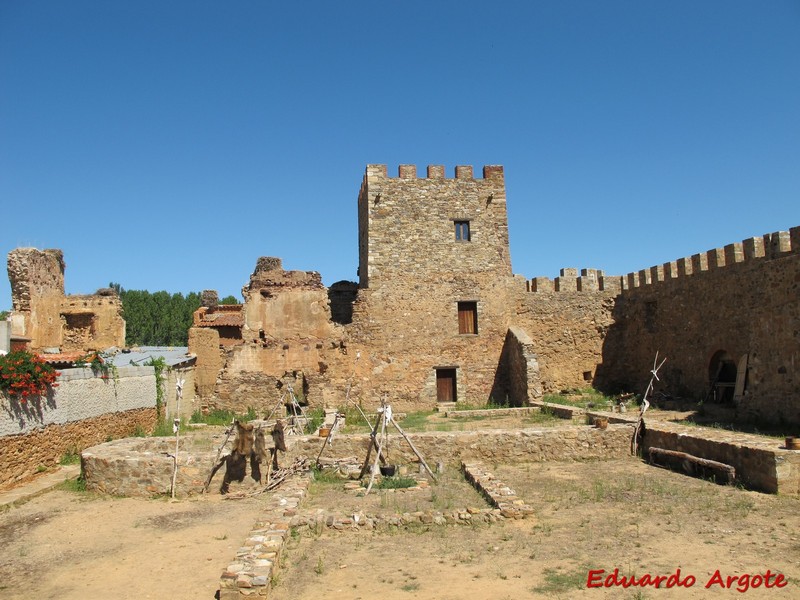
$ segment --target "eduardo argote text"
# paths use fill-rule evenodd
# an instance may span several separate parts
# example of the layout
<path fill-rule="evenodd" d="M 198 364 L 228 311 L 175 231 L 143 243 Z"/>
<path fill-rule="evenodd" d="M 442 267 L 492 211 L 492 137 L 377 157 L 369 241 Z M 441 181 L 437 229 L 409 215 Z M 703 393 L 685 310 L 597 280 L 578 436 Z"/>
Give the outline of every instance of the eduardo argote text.
<path fill-rule="evenodd" d="M 586 588 L 642 587 L 665 588 L 690 588 L 698 584 L 698 578 L 691 574 L 682 574 L 680 568 L 668 575 L 654 575 L 647 573 L 640 576 L 630 575 L 620 575 L 618 567 L 608 573 L 603 569 L 592 569 L 588 571 Z M 762 588 L 769 589 L 785 587 L 788 583 L 783 573 L 775 573 L 768 568 L 764 573 L 725 575 L 718 569 L 704 582 L 699 582 L 706 589 L 718 588 L 735 590 L 742 593 L 752 589 Z"/>

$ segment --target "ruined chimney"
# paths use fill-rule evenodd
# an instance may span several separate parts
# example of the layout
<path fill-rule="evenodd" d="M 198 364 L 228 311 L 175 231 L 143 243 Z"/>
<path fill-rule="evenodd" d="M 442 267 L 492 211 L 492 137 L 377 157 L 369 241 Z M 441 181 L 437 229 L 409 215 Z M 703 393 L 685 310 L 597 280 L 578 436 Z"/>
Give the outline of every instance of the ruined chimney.
<path fill-rule="evenodd" d="M 219 303 L 218 292 L 215 290 L 203 290 L 201 294 L 201 306 L 211 309 L 216 309 Z"/>
<path fill-rule="evenodd" d="M 282 270 L 282 259 L 277 257 L 260 257 L 257 262 L 255 270 L 254 275 L 258 273 L 263 272 L 275 270 Z"/>

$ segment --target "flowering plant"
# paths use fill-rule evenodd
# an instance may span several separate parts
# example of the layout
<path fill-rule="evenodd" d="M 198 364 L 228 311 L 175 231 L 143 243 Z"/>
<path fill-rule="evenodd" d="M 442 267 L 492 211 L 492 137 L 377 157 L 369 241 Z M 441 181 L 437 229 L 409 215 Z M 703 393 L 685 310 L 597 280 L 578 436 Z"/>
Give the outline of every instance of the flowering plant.
<path fill-rule="evenodd" d="M 0 357 L 0 390 L 13 398 L 17 398 L 24 404 L 29 396 L 40 396 L 50 388 L 54 388 L 59 385 L 55 382 L 60 373 L 47 363 L 38 355 L 25 351 L 15 351 Z"/>

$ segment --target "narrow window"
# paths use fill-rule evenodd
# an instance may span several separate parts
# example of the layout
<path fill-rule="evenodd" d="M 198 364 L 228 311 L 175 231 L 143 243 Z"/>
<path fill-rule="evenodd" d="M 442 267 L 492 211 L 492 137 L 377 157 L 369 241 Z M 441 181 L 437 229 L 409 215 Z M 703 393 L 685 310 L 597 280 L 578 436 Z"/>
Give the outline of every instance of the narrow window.
<path fill-rule="evenodd" d="M 455 221 L 455 239 L 458 241 L 471 241 L 470 232 L 470 221 Z"/>
<path fill-rule="evenodd" d="M 469 302 L 458 302 L 458 314 L 459 334 L 478 334 L 477 307 L 477 302 L 471 301 Z"/>

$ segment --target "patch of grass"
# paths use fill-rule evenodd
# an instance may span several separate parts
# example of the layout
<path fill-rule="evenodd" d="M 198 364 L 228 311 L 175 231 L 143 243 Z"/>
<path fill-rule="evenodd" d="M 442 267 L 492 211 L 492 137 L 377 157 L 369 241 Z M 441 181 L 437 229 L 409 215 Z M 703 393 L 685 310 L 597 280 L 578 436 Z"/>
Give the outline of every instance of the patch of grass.
<path fill-rule="evenodd" d="M 544 402 L 582 408 L 606 409 L 616 400 L 612 397 L 606 396 L 600 392 L 591 388 L 572 390 L 559 394 L 548 394 L 543 397 Z"/>
<path fill-rule="evenodd" d="M 499 404 L 490 399 L 487 403 L 483 404 L 474 404 L 467 402 L 457 402 L 454 411 L 486 410 L 509 408 L 508 405 Z"/>
<path fill-rule="evenodd" d="M 380 482 L 377 483 L 375 487 L 378 489 L 400 489 L 413 487 L 417 485 L 417 481 L 411 477 L 397 476 L 392 477 L 383 477 Z"/>
<path fill-rule="evenodd" d="M 248 422 L 257 419 L 258 416 L 254 407 L 248 407 L 246 413 L 237 415 L 234 411 L 217 409 L 204 413 L 200 410 L 193 411 L 189 421 L 191 423 L 200 423 L 209 425 L 226 426 L 231 424 L 235 419 L 244 422 Z"/>
<path fill-rule="evenodd" d="M 36 469 L 36 473 L 42 473 L 47 471 L 48 469 L 48 467 L 44 465 L 40 464 L 41 465 L 38 465 Z"/>
<path fill-rule="evenodd" d="M 172 427 L 172 423 L 167 422 L 165 419 L 159 419 L 154 428 L 152 434 L 153 437 L 169 437 L 173 435 Z M 137 438 L 142 436 L 135 435 Z"/>
<path fill-rule="evenodd" d="M 322 469 L 315 467 L 312 470 L 312 479 L 315 484 L 343 484 L 343 479 L 334 469 Z"/>
<path fill-rule="evenodd" d="M 411 583 L 404 584 L 401 588 L 403 591 L 410 592 L 415 591 L 419 589 L 420 585 L 418 582 L 409 582 Z"/>
<path fill-rule="evenodd" d="M 324 421 L 325 413 L 324 409 L 320 407 L 321 408 L 314 408 L 304 411 L 307 419 L 305 427 L 305 433 L 310 434 L 314 433 L 321 426 Z"/>
<path fill-rule="evenodd" d="M 534 593 L 564 593 L 571 590 L 582 589 L 586 586 L 587 574 L 591 567 L 582 566 L 569 570 L 558 568 L 548 568 L 544 569 L 545 583 L 539 586 L 534 586 L 530 591 Z"/>
<path fill-rule="evenodd" d="M 66 479 L 56 487 L 59 489 L 65 491 L 77 493 L 85 493 L 87 490 L 86 486 L 86 482 L 82 475 L 76 478 Z"/>
<path fill-rule="evenodd" d="M 62 454 L 62 455 L 58 463 L 63 466 L 77 464 L 79 464 L 81 460 L 81 455 L 79 450 L 74 445 Z"/>
<path fill-rule="evenodd" d="M 424 431 L 429 417 L 433 415 L 436 411 L 418 411 L 416 412 L 409 413 L 398 423 L 403 430 L 411 431 Z"/>
<path fill-rule="evenodd" d="M 562 419 L 556 415 L 550 410 L 545 407 L 541 411 L 532 412 L 522 418 L 523 424 L 537 424 L 550 425 L 562 421 Z"/>

